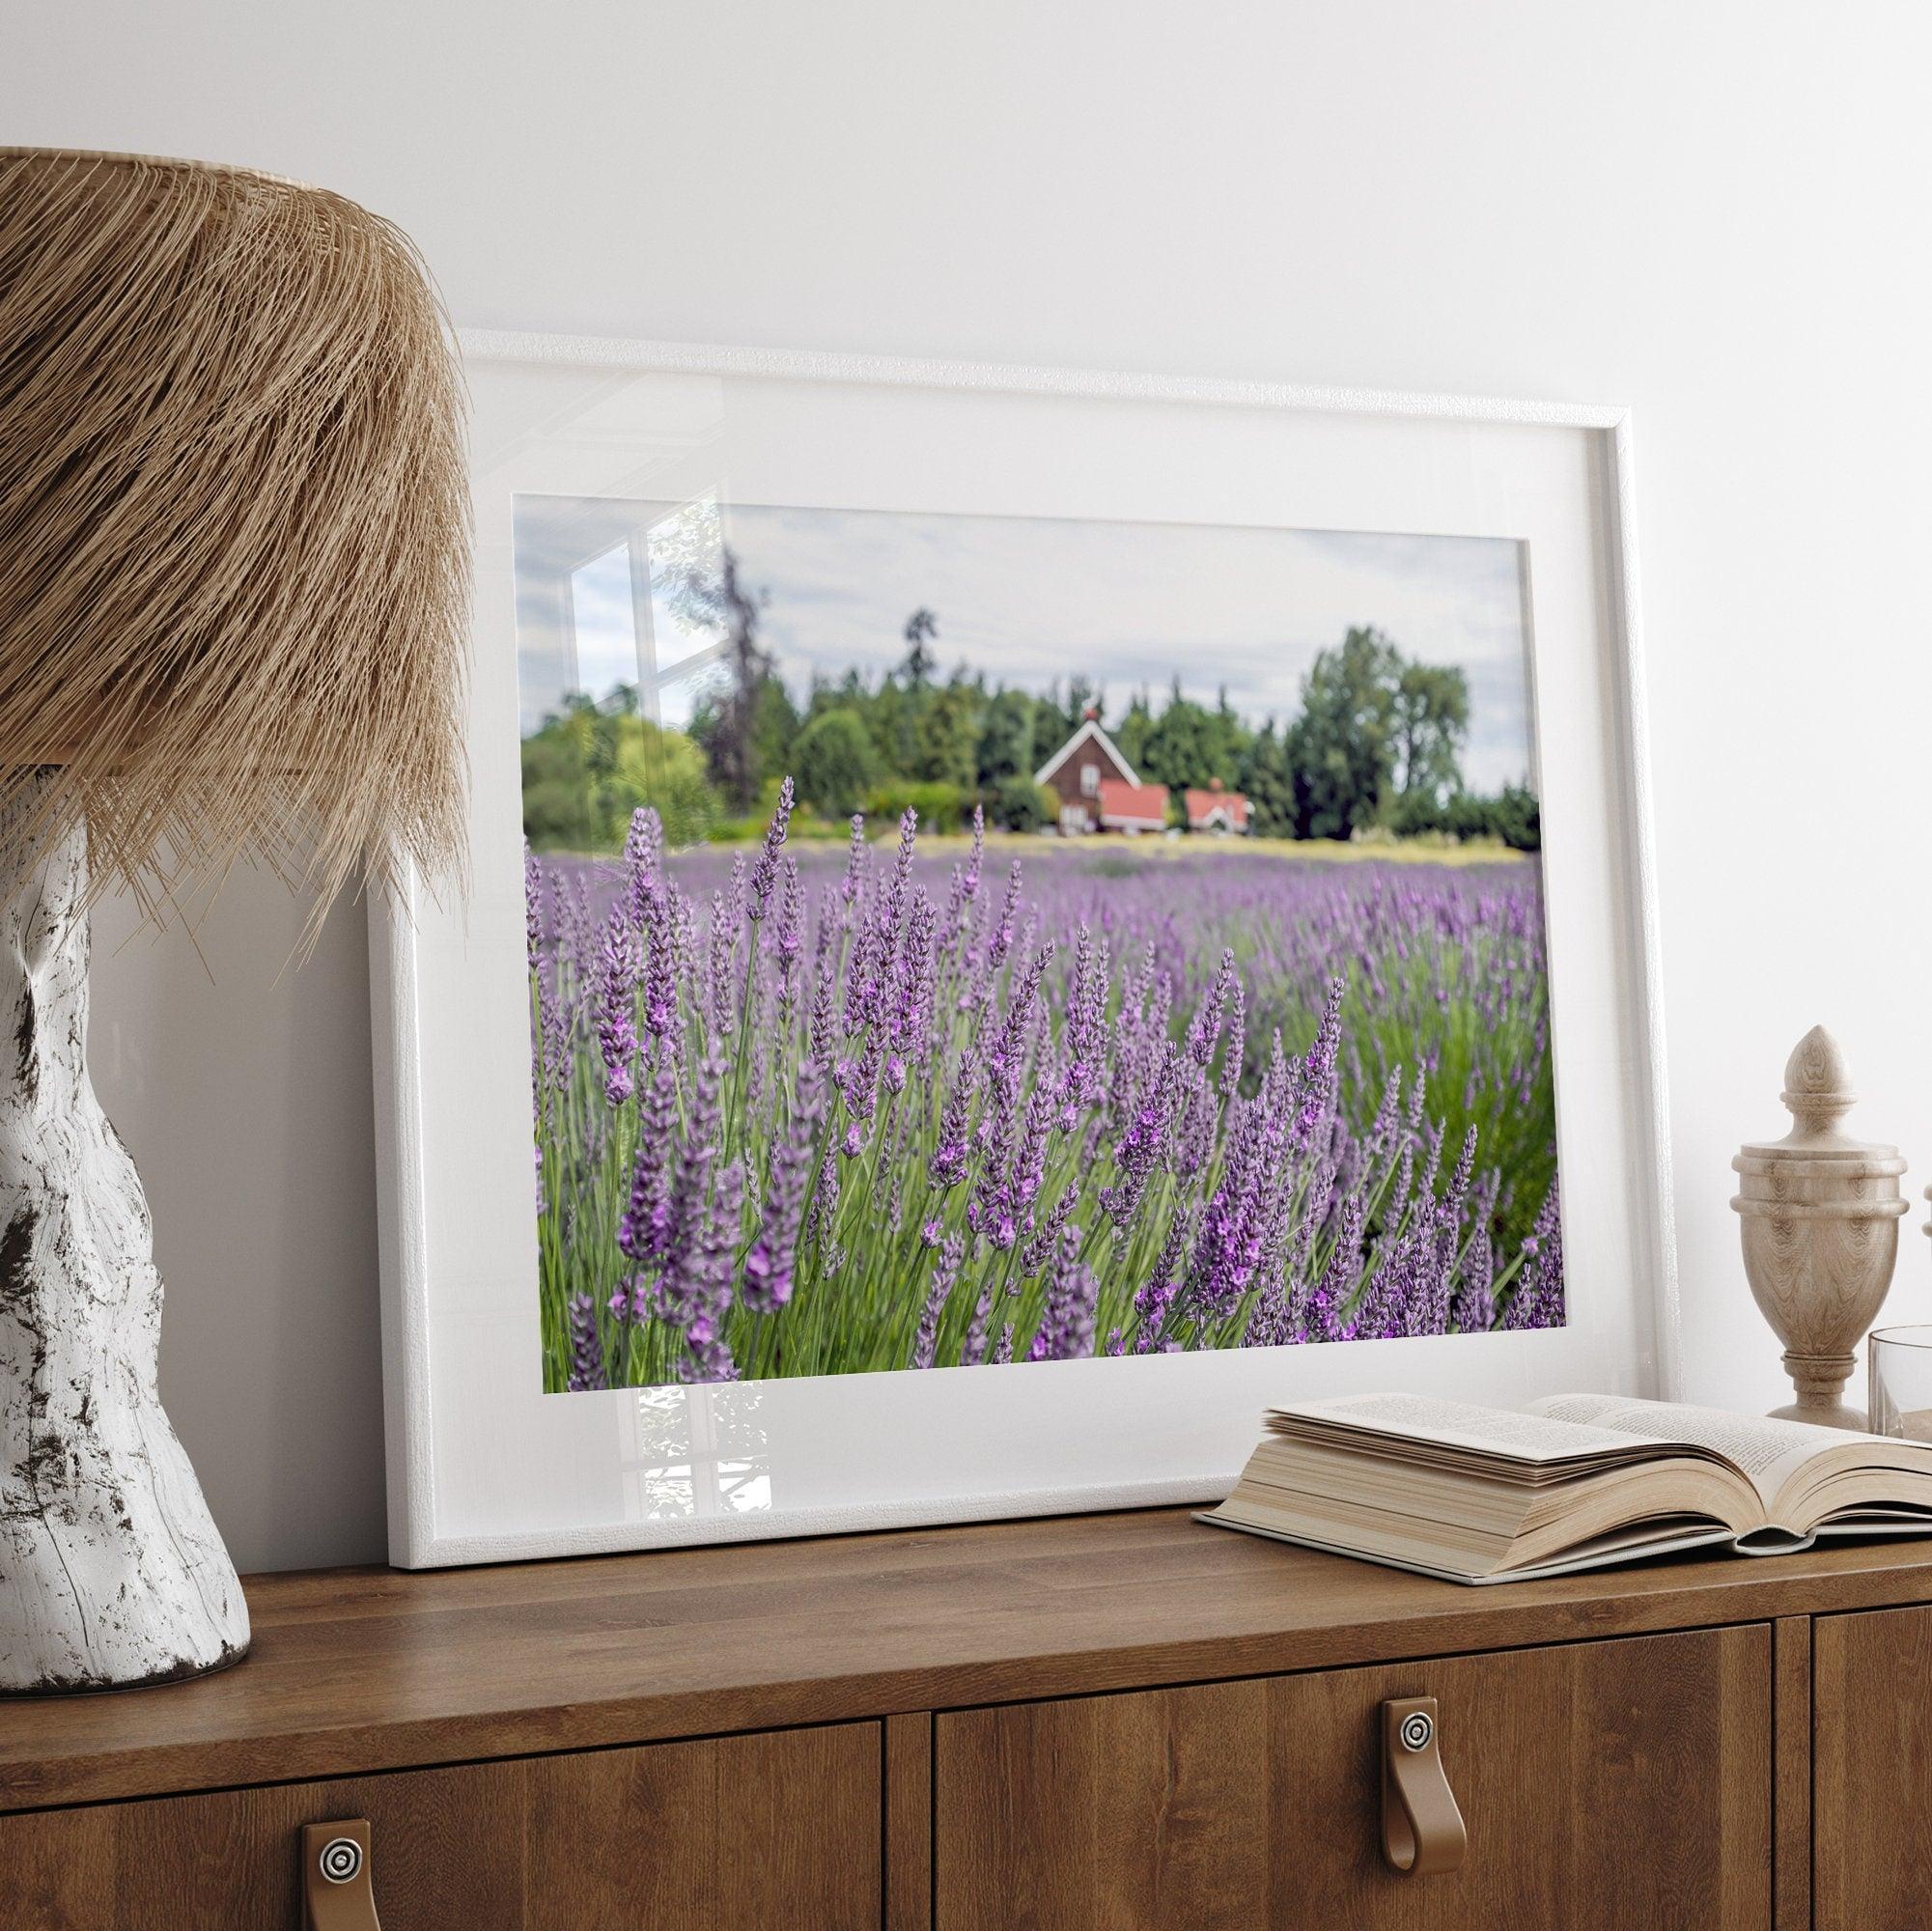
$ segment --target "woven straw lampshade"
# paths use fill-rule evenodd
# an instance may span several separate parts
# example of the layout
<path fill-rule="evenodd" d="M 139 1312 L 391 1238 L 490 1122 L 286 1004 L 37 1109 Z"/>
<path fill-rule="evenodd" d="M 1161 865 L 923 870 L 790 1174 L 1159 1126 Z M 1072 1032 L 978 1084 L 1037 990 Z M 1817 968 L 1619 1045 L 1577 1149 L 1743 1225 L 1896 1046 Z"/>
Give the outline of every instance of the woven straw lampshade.
<path fill-rule="evenodd" d="M 318 910 L 363 865 L 386 880 L 405 854 L 433 879 L 462 872 L 462 702 L 468 573 L 461 380 L 437 300 L 412 245 L 395 227 L 333 193 L 245 170 L 138 156 L 0 148 L 0 881 L 18 877 L 78 823 L 89 826 L 95 879 L 151 891 L 221 876 L 238 856 L 256 856 L 319 888 Z"/>
<path fill-rule="evenodd" d="M 393 226 L 331 193 L 238 169 L 122 155 L 0 149 L 0 1692 L 87 1689 L 185 1677 L 238 1660 L 249 1642 L 246 1606 L 225 1549 L 154 1387 L 161 1295 L 138 1174 L 96 1100 L 85 1067 L 89 903 L 104 882 L 127 884 L 159 915 L 247 858 L 315 890 L 310 938 L 336 890 L 358 875 L 462 882 L 463 766 L 461 732 L 469 561 L 461 383 L 438 304 L 412 246 Z"/>

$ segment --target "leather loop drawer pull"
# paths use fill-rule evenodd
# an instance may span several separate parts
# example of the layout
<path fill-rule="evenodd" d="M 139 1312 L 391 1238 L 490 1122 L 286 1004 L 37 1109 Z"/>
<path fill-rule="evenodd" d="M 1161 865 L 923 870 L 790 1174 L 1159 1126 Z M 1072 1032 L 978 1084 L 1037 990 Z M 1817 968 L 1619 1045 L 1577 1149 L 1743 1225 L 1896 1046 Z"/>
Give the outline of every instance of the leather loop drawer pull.
<path fill-rule="evenodd" d="M 1462 1864 L 1467 1845 L 1466 1826 L 1443 1769 L 1438 1749 L 1438 1711 L 1435 1697 L 1389 1700 L 1382 1704 L 1382 1841 L 1385 1860 L 1397 1871 L 1421 1876 L 1456 1869 Z"/>
<path fill-rule="evenodd" d="M 379 1931 L 370 1871 L 371 1825 L 365 1819 L 304 1826 L 302 1833 L 304 1931 Z"/>

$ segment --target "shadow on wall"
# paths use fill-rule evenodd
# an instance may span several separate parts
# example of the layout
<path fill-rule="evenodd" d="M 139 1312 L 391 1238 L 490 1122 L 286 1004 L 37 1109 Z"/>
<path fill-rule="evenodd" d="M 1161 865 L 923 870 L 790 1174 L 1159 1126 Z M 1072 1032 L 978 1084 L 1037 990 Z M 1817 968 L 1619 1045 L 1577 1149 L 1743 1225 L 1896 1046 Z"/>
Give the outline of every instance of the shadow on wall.
<path fill-rule="evenodd" d="M 298 968 L 292 964 L 308 905 L 267 873 L 238 869 L 195 933 L 145 930 L 130 901 L 108 898 L 96 910 L 90 1062 L 99 1099 L 133 1154 L 148 1191 L 166 1297 L 160 1356 L 160 1393 L 199 1474 L 215 1520 L 241 1572 L 384 1559 L 386 1543 L 366 922 L 359 901 L 333 908 L 312 957 Z"/>

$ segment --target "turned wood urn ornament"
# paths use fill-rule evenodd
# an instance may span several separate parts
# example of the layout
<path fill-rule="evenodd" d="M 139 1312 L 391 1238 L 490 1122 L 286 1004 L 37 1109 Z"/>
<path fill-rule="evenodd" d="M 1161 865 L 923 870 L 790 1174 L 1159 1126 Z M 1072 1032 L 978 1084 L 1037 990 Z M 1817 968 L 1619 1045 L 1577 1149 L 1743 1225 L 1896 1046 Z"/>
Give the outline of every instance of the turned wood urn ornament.
<path fill-rule="evenodd" d="M 92 1090 L 85 1060 L 90 905 L 103 885 L 121 884 L 165 920 L 243 860 L 262 860 L 314 892 L 311 938 L 331 897 L 354 877 L 462 878 L 461 722 L 469 559 L 460 379 L 436 297 L 409 243 L 389 224 L 330 193 L 247 171 L 126 155 L 0 148 L 0 1693 L 99 1689 L 191 1676 L 238 1659 L 250 1635 L 237 1575 L 156 1389 L 161 1288 L 140 1178 Z"/>
<path fill-rule="evenodd" d="M 1731 1162 L 1741 1177 L 1741 1190 L 1730 1203 L 1741 1217 L 1745 1267 L 1755 1301 L 1784 1347 L 1783 1365 L 1796 1386 L 1797 1402 L 1772 1412 L 1779 1417 L 1862 1430 L 1867 1417 L 1839 1399 L 1855 1365 L 1856 1349 L 1883 1305 L 1895 1266 L 1899 1218 L 1909 1210 L 1897 1181 L 1906 1164 L 1892 1145 L 1861 1141 L 1839 1132 L 1839 1123 L 1856 1101 L 1840 1049 L 1824 1027 L 1815 1025 L 1796 1046 L 1786 1065 L 1782 1100 L 1793 1115 L 1793 1129 L 1778 1141 L 1745 1145 Z"/>

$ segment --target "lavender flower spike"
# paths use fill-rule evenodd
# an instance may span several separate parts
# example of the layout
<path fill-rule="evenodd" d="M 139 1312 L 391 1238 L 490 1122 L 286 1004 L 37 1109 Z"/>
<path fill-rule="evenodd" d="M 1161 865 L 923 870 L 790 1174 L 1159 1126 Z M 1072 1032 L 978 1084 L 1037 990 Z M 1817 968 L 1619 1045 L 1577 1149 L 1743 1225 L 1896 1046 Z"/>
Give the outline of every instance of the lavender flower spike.
<path fill-rule="evenodd" d="M 938 1329 L 946 1303 L 958 1279 L 964 1255 L 964 1244 L 960 1236 L 954 1235 L 947 1238 L 934 1266 L 931 1281 L 914 1338 L 910 1365 L 920 1370 L 935 1366 Z"/>
<path fill-rule="evenodd" d="M 1080 1229 L 1070 1224 L 1062 1234 L 1059 1254 L 1049 1281 L 1046 1307 L 1027 1353 L 1028 1361 L 1074 1358 L 1093 1355 L 1099 1284 L 1091 1269 L 1079 1261 Z"/>
<path fill-rule="evenodd" d="M 533 972 L 538 969 L 542 938 L 543 918 L 544 882 L 542 870 L 526 838 L 524 842 L 524 872 L 526 925 L 526 956 L 528 968 Z"/>
<path fill-rule="evenodd" d="M 793 779 L 788 775 L 782 781 L 775 810 L 768 827 L 761 852 L 750 875 L 748 917 L 755 921 L 765 918 L 778 872 L 779 855 L 786 838 L 795 798 Z"/>
<path fill-rule="evenodd" d="M 576 1392 L 602 1389 L 609 1386 L 602 1342 L 598 1329 L 595 1304 L 590 1295 L 580 1294 L 572 1299 L 569 1309 L 572 1346 L 572 1366 L 568 1381 L 568 1391 Z"/>
<path fill-rule="evenodd" d="M 797 1247 L 807 1184 L 813 1167 L 816 1128 L 823 1114 L 824 1088 L 821 1071 L 808 1059 L 799 1073 L 797 1095 L 784 1137 L 774 1142 L 760 1231 L 743 1261 L 742 1301 L 754 1312 L 770 1312 L 785 1306 L 793 1295 Z"/>
<path fill-rule="evenodd" d="M 637 980 L 637 964 L 633 935 L 622 906 L 613 908 L 602 936 L 597 1028 L 605 1075 L 604 1085 L 606 1103 L 613 1108 L 625 1105 L 633 1090 L 631 1062 L 636 1050 L 634 1010 Z"/>

